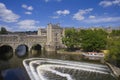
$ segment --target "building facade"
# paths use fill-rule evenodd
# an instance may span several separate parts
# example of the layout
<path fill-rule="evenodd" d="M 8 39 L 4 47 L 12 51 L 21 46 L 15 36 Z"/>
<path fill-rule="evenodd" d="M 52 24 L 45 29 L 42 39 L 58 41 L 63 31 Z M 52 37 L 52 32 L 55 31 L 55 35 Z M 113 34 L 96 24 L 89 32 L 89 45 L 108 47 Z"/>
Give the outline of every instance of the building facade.
<path fill-rule="evenodd" d="M 46 42 L 47 40 L 46 45 L 46 49 L 49 51 L 53 50 L 53 51 L 60 48 L 64 47 L 64 45 L 62 43 L 62 38 L 64 33 L 63 28 L 60 27 L 60 24 L 52 24 L 50 23 L 48 24 L 46 29 L 38 29 L 38 35 L 43 36 L 41 35 L 46 35 Z"/>

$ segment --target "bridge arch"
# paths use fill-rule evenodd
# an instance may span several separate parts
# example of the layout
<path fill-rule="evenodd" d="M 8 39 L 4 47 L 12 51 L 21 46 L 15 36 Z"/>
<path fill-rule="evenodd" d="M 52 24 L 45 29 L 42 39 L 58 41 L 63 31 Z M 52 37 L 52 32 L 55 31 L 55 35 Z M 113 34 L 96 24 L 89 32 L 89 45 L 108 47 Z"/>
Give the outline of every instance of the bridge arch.
<path fill-rule="evenodd" d="M 13 50 L 12 46 L 5 44 L 4 44 L 0 46 L 0 59 L 4 60 L 8 60 L 8 59 L 12 58 L 13 54 Z"/>
<path fill-rule="evenodd" d="M 42 48 L 41 44 L 33 44 L 30 49 L 30 53 L 33 55 L 37 55 L 41 53 Z"/>
<path fill-rule="evenodd" d="M 25 44 L 20 44 L 16 47 L 15 51 L 15 55 L 19 57 L 23 57 L 27 56 L 29 51 L 29 47 Z"/>

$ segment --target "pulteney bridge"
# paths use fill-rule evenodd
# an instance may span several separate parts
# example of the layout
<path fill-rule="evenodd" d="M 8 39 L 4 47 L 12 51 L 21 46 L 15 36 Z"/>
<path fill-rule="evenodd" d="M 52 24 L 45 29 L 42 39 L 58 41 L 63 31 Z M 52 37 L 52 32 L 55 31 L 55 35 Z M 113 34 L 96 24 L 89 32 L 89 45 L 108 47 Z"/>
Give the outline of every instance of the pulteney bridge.
<path fill-rule="evenodd" d="M 44 48 L 46 43 L 46 36 L 32 35 L 0 35 L 0 46 L 7 46 L 12 47 L 12 48 L 14 52 L 16 48 L 20 45 L 25 45 L 28 49 L 29 51 L 32 47 L 33 46 L 37 44 L 41 46 L 41 48 Z"/>
<path fill-rule="evenodd" d="M 6 52 L 7 54 L 6 50 L 8 50 L 8 52 L 11 50 L 15 52 L 17 48 L 18 49 L 19 49 L 21 45 L 25 47 L 27 51 L 29 51 L 34 48 L 38 50 L 40 50 L 44 48 L 47 50 L 45 51 L 55 51 L 57 49 L 63 47 L 61 46 L 65 46 L 62 44 L 62 40 L 63 32 L 64 34 L 62 27 L 61 29 L 60 25 L 57 24 L 57 25 L 48 24 L 47 28 L 45 29 L 38 29 L 38 33 L 35 35 L 19 34 L 11 35 L 13 34 L 1 35 L 0 36 L 0 53 L 3 54 L 5 54 L 2 52 Z M 21 51 L 20 49 L 19 51 Z"/>

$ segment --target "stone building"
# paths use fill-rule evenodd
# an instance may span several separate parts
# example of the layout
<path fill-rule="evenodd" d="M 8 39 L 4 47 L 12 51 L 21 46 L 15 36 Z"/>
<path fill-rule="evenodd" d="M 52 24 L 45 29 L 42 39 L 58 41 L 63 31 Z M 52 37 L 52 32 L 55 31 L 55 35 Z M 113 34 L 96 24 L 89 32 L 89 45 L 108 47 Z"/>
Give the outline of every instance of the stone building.
<path fill-rule="evenodd" d="M 47 40 L 46 45 L 46 49 L 49 51 L 53 50 L 54 51 L 56 49 L 62 48 L 64 45 L 62 43 L 62 37 L 64 33 L 63 28 L 60 27 L 60 24 L 52 24 L 50 23 L 48 24 L 46 29 L 38 29 L 38 34 L 39 36 L 46 35 L 47 39 L 46 37 Z"/>

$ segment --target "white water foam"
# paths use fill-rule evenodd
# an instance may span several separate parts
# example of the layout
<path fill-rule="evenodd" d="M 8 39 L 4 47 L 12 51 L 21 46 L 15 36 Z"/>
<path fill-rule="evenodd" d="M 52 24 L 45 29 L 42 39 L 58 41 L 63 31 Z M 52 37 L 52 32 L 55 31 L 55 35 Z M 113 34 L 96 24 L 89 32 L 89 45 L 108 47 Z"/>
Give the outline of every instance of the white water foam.
<path fill-rule="evenodd" d="M 49 68 L 51 67 L 39 66 L 37 69 L 38 74 L 39 76 L 43 76 L 45 78 L 42 78 L 42 80 L 47 80 L 43 75 L 42 72 L 43 71 L 50 71 L 50 72 L 58 75 L 62 77 L 66 77 L 67 79 L 68 80 L 75 80 L 68 74 L 59 72 L 59 71 Z"/>
<path fill-rule="evenodd" d="M 57 68 L 61 68 L 65 69 L 63 68 L 71 69 L 80 70 L 94 72 L 105 74 L 109 74 L 107 71 L 109 70 L 107 66 L 103 65 L 93 64 L 80 62 L 68 61 L 58 60 L 54 59 L 38 58 L 29 58 L 31 59 L 26 59 L 23 61 L 23 65 L 24 65 L 31 79 L 32 80 L 49 80 L 43 75 L 44 73 L 44 71 L 50 71 L 50 72 L 58 75 L 62 77 L 66 77 L 67 79 L 68 80 L 76 80 L 74 79 L 73 79 L 69 73 L 67 74 L 68 73 L 63 73 L 56 70 L 55 71 L 56 66 Z M 37 64 L 37 67 L 34 66 L 34 64 Z"/>

